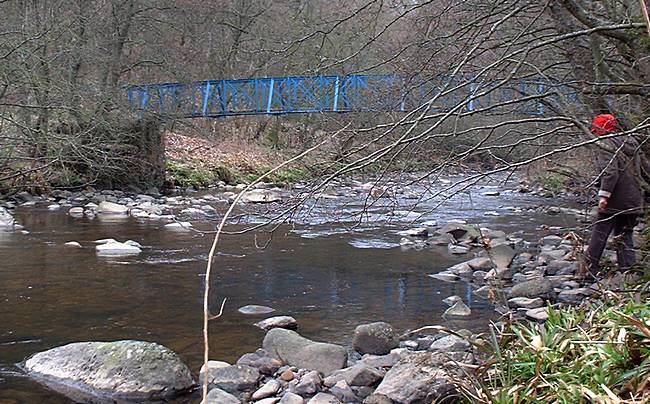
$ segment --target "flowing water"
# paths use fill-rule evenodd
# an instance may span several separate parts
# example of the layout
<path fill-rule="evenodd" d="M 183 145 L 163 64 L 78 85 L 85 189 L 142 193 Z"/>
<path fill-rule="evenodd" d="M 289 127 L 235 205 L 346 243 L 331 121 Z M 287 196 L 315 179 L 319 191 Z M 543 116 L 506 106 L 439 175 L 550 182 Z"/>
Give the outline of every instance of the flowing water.
<path fill-rule="evenodd" d="M 301 335 L 318 340 L 349 344 L 355 327 L 360 323 L 384 320 L 403 331 L 425 325 L 440 324 L 480 331 L 496 316 L 490 304 L 472 295 L 470 287 L 463 283 L 441 283 L 426 276 L 473 256 L 451 256 L 445 247 L 402 251 L 396 231 L 425 220 L 465 219 L 470 223 L 511 232 L 527 239 L 539 238 L 538 224 L 574 226 L 573 216 L 542 217 L 534 213 L 520 213 L 503 205 L 524 207 L 549 201 L 519 193 L 506 193 L 494 198 L 481 195 L 497 187 L 486 187 L 471 197 L 462 194 L 441 208 L 430 212 L 433 202 L 424 203 L 411 212 L 397 210 L 394 202 L 370 207 L 359 225 L 343 217 L 345 213 L 358 211 L 364 201 L 332 199 L 312 209 L 309 214 L 277 228 L 267 246 L 268 232 L 224 236 L 219 247 L 212 289 L 212 308 L 217 311 L 222 298 L 227 298 L 224 315 L 211 323 L 211 358 L 233 362 L 243 354 L 260 347 L 264 333 L 251 324 L 264 318 L 239 314 L 236 309 L 249 303 L 275 307 L 275 314 L 296 317 Z M 189 232 L 176 232 L 163 229 L 164 222 L 140 220 L 131 217 L 104 219 L 73 218 L 62 212 L 51 212 L 42 206 L 16 209 L 15 217 L 30 233 L 0 233 L 0 403 L 70 403 L 70 399 L 53 392 L 22 376 L 14 365 L 31 354 L 74 341 L 134 339 L 158 342 L 176 351 L 196 375 L 202 361 L 202 309 L 203 275 L 212 236 Z M 136 240 L 144 246 L 142 254 L 134 257 L 106 258 L 96 256 L 93 240 L 108 238 Z M 466 320 L 447 321 L 440 317 L 447 306 L 440 300 L 454 293 L 465 298 L 474 313 Z M 72 240 L 82 243 L 82 249 L 66 247 L 62 244 Z M 197 228 L 211 228 L 208 222 L 194 222 Z M 199 402 L 193 397 L 178 402 Z"/>

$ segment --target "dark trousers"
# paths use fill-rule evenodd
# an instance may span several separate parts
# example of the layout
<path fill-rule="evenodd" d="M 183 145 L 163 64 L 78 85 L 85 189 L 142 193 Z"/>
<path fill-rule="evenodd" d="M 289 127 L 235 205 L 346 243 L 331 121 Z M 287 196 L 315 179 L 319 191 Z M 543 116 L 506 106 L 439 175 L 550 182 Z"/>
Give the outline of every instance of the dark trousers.
<path fill-rule="evenodd" d="M 617 260 L 619 269 L 626 269 L 634 265 L 635 261 L 635 253 L 633 249 L 633 230 L 637 221 L 637 214 L 612 214 L 598 213 L 596 220 L 593 226 L 592 234 L 586 254 L 585 262 L 589 270 L 595 273 L 599 268 L 599 262 L 605 248 L 609 235 L 613 231 L 616 238 L 615 248 L 617 255 Z"/>

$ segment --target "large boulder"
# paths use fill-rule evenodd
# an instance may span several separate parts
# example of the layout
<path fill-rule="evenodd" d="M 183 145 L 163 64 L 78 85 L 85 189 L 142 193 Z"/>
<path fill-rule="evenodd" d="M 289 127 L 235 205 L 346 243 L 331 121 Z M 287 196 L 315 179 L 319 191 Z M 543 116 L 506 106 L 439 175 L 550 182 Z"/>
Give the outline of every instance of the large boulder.
<path fill-rule="evenodd" d="M 276 328 L 269 331 L 266 335 L 263 341 L 263 348 L 275 358 L 293 366 L 300 368 L 319 371 L 325 375 L 329 375 L 336 370 L 344 368 L 347 363 L 347 351 L 343 347 L 338 345 L 313 341 L 303 337 L 293 331 L 280 328 Z"/>
<path fill-rule="evenodd" d="M 23 365 L 28 375 L 60 391 L 79 391 L 98 397 L 126 400 L 153 400 L 169 398 L 188 391 L 195 387 L 190 371 L 175 353 L 167 348 L 155 343 L 140 341 L 125 340 L 112 342 L 80 342 L 54 348 L 34 355 L 26 360 Z"/>
<path fill-rule="evenodd" d="M 455 388 L 450 375 L 442 366 L 440 356 L 430 352 L 422 352 L 409 355 L 404 358 L 388 371 L 383 380 L 372 395 L 385 396 L 394 402 L 402 404 L 435 402 L 454 393 Z"/>
<path fill-rule="evenodd" d="M 383 355 L 387 354 L 394 348 L 399 347 L 399 336 L 390 324 L 383 322 L 374 322 L 376 323 L 363 324 L 356 327 L 353 339 L 353 346 L 355 350 L 363 354 Z"/>

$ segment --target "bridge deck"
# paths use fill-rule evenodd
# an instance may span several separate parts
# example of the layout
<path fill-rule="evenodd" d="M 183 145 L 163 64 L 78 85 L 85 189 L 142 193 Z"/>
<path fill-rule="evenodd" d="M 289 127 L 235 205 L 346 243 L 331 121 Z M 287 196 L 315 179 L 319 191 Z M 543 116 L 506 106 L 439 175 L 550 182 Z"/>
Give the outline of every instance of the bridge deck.
<path fill-rule="evenodd" d="M 464 103 L 463 109 L 471 111 L 491 106 L 493 113 L 513 113 L 539 115 L 544 114 L 545 104 L 539 100 L 548 95 L 553 86 L 545 82 L 532 80 L 518 80 L 515 86 L 505 86 L 496 81 L 489 83 L 469 79 L 447 78 L 409 80 L 395 75 L 323 75 L 256 78 L 229 80 L 210 80 L 185 83 L 164 83 L 126 86 L 126 93 L 131 106 L 142 114 L 151 113 L 164 117 L 183 118 L 326 112 L 411 111 L 434 97 L 434 109 L 444 110 L 456 107 L 460 103 Z M 563 93 L 567 93 L 565 86 Z"/>

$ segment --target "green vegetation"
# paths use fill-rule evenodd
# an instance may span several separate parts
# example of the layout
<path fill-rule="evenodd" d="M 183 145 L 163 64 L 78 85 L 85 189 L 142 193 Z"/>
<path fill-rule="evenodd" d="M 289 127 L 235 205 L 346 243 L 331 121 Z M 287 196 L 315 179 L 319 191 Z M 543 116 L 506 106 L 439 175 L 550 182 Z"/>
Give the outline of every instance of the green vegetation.
<path fill-rule="evenodd" d="M 650 397 L 650 301 L 650 283 L 645 283 L 624 294 L 606 293 L 601 301 L 592 303 L 585 307 L 556 309 L 549 312 L 549 319 L 543 324 L 512 324 L 500 335 L 492 334 L 490 348 L 495 354 L 480 369 L 475 387 L 466 389 L 467 396 L 472 402 L 499 403 L 549 402 L 556 403 L 613 403 L 622 400 L 637 400 L 632 402 L 647 402 Z"/>
<path fill-rule="evenodd" d="M 538 183 L 544 188 L 554 192 L 558 192 L 564 189 L 569 178 L 567 175 L 557 172 L 549 171 L 545 171 L 537 175 L 534 181 Z"/>
<path fill-rule="evenodd" d="M 218 178 L 216 173 L 208 170 L 196 168 L 191 168 L 185 165 L 170 161 L 168 161 L 166 167 L 169 181 L 178 186 L 199 188 L 208 186 L 215 182 Z"/>

